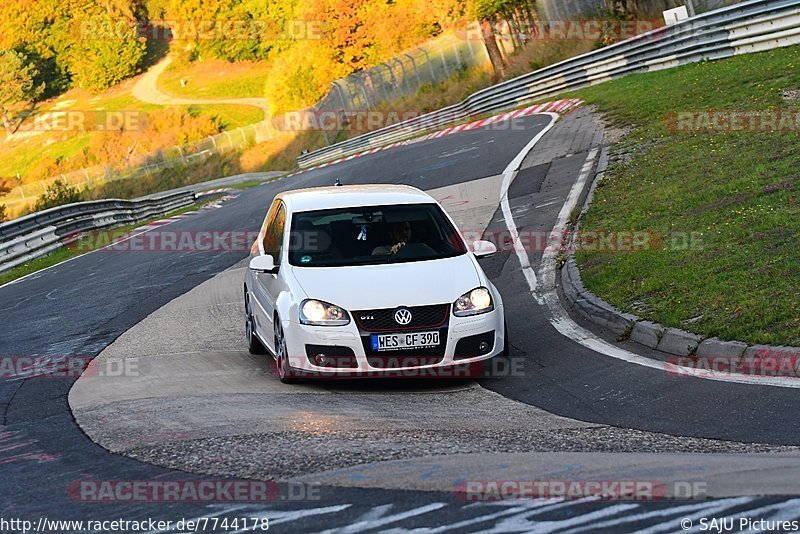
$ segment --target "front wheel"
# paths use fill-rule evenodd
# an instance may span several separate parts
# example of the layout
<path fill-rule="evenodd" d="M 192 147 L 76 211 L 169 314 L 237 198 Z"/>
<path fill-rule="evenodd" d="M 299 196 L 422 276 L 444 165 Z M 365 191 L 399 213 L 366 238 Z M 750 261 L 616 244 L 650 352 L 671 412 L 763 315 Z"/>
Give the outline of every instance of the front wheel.
<path fill-rule="evenodd" d="M 289 359 L 286 341 L 280 320 L 276 317 L 275 320 L 275 343 L 276 365 L 279 378 L 282 383 L 289 384 L 297 383 L 298 380 L 291 368 L 289 364 Z"/>

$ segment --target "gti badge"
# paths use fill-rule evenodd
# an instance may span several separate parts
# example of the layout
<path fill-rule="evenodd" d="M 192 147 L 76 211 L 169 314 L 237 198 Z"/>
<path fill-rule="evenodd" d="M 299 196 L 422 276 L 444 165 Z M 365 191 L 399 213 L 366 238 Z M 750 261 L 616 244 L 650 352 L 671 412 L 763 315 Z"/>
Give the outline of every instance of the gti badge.
<path fill-rule="evenodd" d="M 394 319 L 397 324 L 402 325 L 407 325 L 412 321 L 412 315 L 409 309 L 404 308 L 400 308 L 395 311 L 394 315 Z"/>

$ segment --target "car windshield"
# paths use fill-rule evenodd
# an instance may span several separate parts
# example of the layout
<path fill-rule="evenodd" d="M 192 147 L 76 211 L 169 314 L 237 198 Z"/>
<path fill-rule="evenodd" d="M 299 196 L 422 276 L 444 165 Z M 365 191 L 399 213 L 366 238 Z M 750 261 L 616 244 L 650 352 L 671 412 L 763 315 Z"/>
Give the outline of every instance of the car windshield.
<path fill-rule="evenodd" d="M 414 204 L 407 205 L 357 207 L 301 212 L 293 214 L 289 243 L 289 263 L 296 266 L 309 267 L 350 266 L 410 262 L 447 258 L 467 253 L 463 241 L 437 204 Z"/>

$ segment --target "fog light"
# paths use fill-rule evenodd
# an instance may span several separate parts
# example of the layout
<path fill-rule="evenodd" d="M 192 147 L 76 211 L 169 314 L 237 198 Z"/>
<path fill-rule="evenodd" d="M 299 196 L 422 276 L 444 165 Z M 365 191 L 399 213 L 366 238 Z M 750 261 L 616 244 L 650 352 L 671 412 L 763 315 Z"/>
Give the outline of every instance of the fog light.
<path fill-rule="evenodd" d="M 321 353 L 316 355 L 315 356 L 315 361 L 318 366 L 325 366 L 329 363 L 329 359 L 325 354 Z"/>
<path fill-rule="evenodd" d="M 481 342 L 478 347 L 480 352 L 483 353 L 484 353 L 489 349 L 489 345 L 488 343 L 484 341 L 485 342 Z"/>

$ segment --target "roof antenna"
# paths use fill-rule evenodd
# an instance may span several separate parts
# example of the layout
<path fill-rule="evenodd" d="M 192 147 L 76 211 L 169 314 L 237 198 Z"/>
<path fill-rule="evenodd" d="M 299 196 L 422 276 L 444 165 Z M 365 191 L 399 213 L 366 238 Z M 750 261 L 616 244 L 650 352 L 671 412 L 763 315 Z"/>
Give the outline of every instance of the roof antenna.
<path fill-rule="evenodd" d="M 343 185 L 342 184 L 338 178 L 335 181 L 334 186 L 335 186 L 339 187 Z"/>

